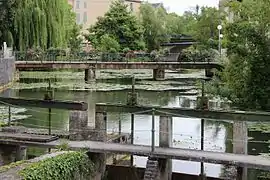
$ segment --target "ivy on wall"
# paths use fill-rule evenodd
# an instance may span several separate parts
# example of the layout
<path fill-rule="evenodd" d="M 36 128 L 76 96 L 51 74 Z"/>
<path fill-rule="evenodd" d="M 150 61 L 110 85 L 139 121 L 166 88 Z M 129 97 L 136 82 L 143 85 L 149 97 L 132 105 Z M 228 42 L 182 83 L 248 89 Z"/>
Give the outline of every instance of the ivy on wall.
<path fill-rule="evenodd" d="M 89 179 L 93 173 L 95 169 L 95 167 L 93 163 L 84 152 L 68 152 L 70 153 L 65 153 L 60 155 L 53 158 L 49 158 L 32 164 L 20 171 L 19 173 L 22 178 L 26 180 L 46 180 L 50 179 L 57 180 L 64 180 Z"/>

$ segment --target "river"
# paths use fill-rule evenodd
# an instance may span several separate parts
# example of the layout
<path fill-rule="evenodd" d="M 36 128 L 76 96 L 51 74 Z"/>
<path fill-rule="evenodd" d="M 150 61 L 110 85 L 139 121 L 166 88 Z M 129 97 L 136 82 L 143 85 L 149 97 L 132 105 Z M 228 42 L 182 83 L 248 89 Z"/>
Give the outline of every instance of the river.
<path fill-rule="evenodd" d="M 89 105 L 89 117 L 94 111 L 95 103 L 103 102 L 120 103 L 126 103 L 127 92 L 127 88 L 130 88 L 130 82 L 128 78 L 119 80 L 119 77 L 127 77 L 132 73 L 129 71 L 121 72 L 109 71 L 98 74 L 104 78 L 88 84 L 83 82 L 83 72 L 25 72 L 21 73 L 21 79 L 13 88 L 6 91 L 1 95 L 7 96 L 42 99 L 46 91 L 47 83 L 44 79 L 50 78 L 52 82 L 52 86 L 55 90 L 54 95 L 55 99 L 66 100 L 86 101 Z M 140 73 L 136 72 L 135 75 L 142 80 L 136 82 L 136 87 L 138 94 L 138 103 L 144 105 L 151 104 L 172 107 L 187 107 L 194 108 L 196 105 L 196 95 L 184 95 L 179 92 L 185 93 L 188 92 L 192 94 L 197 91 L 196 81 L 188 78 L 203 77 L 203 72 L 192 72 L 182 75 L 170 73 L 166 76 L 172 78 L 165 82 L 155 82 L 150 80 L 149 72 L 144 72 Z M 195 149 L 200 149 L 200 133 L 201 123 L 200 119 L 192 118 L 185 118 L 173 117 L 173 147 Z M 232 123 L 225 121 L 205 120 L 205 150 L 221 152 L 232 152 Z M 15 107 L 12 111 L 17 112 L 25 119 L 18 121 L 26 126 L 38 128 L 48 128 L 48 109 Z M 135 115 L 135 144 L 151 145 L 151 116 L 143 115 Z M 108 131 L 118 132 L 118 123 L 120 119 L 122 123 L 122 132 L 130 133 L 131 128 L 130 119 L 130 115 L 120 112 L 118 113 L 109 113 L 107 127 Z M 69 126 L 69 111 L 52 109 L 52 125 L 53 129 L 68 130 Z M 173 171 L 178 172 L 192 174 L 200 174 L 200 163 L 174 160 L 173 163 Z M 226 175 L 226 169 L 223 165 L 205 164 L 205 171 L 208 176 L 215 177 L 222 177 Z M 267 144 L 254 143 L 249 142 L 249 154 L 268 153 L 269 149 Z M 210 108 L 215 109 L 219 109 L 226 106 L 218 100 L 211 100 Z M 256 140 L 263 140 L 265 135 L 258 131 L 252 131 L 248 133 Z M 135 165 L 139 167 L 145 167 L 146 163 L 146 158 L 140 157 L 135 157 Z M 43 153 L 43 149 L 31 148 L 28 153 L 33 154 Z M 250 171 L 250 178 L 256 177 L 257 171 Z M 156 117 L 156 132 L 159 128 L 158 117 Z M 158 133 L 156 134 L 156 144 L 158 144 Z"/>

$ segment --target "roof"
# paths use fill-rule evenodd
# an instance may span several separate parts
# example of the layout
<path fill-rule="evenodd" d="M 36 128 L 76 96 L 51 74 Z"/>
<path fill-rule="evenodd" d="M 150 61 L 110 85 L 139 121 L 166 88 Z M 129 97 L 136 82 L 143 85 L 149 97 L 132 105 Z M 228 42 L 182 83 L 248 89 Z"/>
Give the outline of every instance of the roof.
<path fill-rule="evenodd" d="M 140 0 L 126 0 L 124 1 L 128 2 L 141 3 L 143 2 Z"/>
<path fill-rule="evenodd" d="M 152 7 L 157 8 L 163 7 L 163 3 L 151 3 Z"/>

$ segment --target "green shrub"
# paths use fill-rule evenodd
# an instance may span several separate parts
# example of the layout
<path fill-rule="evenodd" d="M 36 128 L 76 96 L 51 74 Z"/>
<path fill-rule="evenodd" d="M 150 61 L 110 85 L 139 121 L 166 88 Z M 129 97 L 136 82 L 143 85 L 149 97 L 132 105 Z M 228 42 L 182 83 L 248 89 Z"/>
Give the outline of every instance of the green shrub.
<path fill-rule="evenodd" d="M 82 152 L 69 152 L 55 157 L 46 159 L 30 165 L 24 169 L 19 172 L 23 179 L 28 180 L 68 180 L 85 179 L 89 179 L 89 177 L 93 174 L 95 167 L 94 169 L 94 164 L 91 162 L 86 154 Z"/>

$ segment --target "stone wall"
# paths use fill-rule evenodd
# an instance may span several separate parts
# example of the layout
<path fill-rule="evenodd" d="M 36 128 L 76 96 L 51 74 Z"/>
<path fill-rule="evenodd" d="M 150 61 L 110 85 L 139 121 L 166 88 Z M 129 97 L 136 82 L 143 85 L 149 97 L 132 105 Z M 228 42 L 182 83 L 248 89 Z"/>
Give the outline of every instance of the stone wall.
<path fill-rule="evenodd" d="M 0 58 L 0 92 L 2 88 L 6 85 L 13 81 L 13 80 L 15 76 L 16 69 L 15 68 L 15 58 L 13 57 L 10 57 L 6 58 Z"/>

